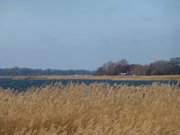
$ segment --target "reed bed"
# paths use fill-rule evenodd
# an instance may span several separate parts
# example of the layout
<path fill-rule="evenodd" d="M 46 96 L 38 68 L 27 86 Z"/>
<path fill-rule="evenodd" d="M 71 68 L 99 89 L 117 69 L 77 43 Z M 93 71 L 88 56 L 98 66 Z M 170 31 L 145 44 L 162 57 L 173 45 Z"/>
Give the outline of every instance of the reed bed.
<path fill-rule="evenodd" d="M 67 86 L 55 85 L 42 88 L 32 88 L 24 92 L 18 92 L 10 90 L 0 90 L 0 135 L 180 135 L 180 87 L 156 84 L 149 86 L 111 86 L 104 84 L 95 84 L 87 85 L 83 84 L 79 85 L 72 84 Z"/>

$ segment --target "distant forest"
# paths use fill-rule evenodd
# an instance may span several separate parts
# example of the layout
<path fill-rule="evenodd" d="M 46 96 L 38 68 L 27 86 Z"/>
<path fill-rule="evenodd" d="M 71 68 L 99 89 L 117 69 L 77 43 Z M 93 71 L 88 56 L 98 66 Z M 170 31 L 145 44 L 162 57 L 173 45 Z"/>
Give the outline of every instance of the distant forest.
<path fill-rule="evenodd" d="M 0 69 L 0 76 L 34 76 L 49 75 L 90 75 L 94 74 L 94 72 L 86 70 L 60 70 L 48 69 L 44 70 L 40 69 L 36 69 L 24 68 L 15 67 L 13 68 L 8 68 Z"/>
<path fill-rule="evenodd" d="M 173 75 L 180 74 L 180 57 L 175 57 L 177 58 L 172 58 L 168 60 L 162 60 L 156 61 L 146 65 L 136 64 L 129 64 L 127 60 L 125 59 L 115 62 L 108 62 L 104 64 L 95 71 L 81 70 L 60 70 L 48 69 L 44 70 L 40 69 L 20 68 L 18 67 L 10 68 L 6 68 L 0 69 L 0 76 L 31 76 L 50 75 Z"/>
<path fill-rule="evenodd" d="M 173 75 L 180 74 L 180 57 L 175 57 L 177 58 L 172 58 L 168 60 L 162 60 L 156 61 L 152 63 L 146 65 L 136 64 L 129 64 L 127 60 L 125 59 L 123 59 L 117 62 L 108 62 L 103 65 L 97 69 L 96 74 L 97 75 Z"/>

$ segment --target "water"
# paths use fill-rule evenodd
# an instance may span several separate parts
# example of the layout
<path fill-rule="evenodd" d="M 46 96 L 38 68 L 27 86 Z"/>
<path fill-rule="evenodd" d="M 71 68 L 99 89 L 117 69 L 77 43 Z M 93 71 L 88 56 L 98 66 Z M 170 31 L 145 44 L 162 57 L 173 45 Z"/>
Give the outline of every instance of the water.
<path fill-rule="evenodd" d="M 66 85 L 70 83 L 80 84 L 82 83 L 86 84 L 97 83 L 104 83 L 112 85 L 116 84 L 119 85 L 131 85 L 135 86 L 144 85 L 150 85 L 154 83 L 161 83 L 166 84 L 175 85 L 179 82 L 175 80 L 164 80 L 160 81 L 148 80 L 137 80 L 139 81 L 133 80 L 77 80 L 79 79 L 75 80 L 20 80 L 4 79 L 0 79 L 0 87 L 7 89 L 8 88 L 19 90 L 24 90 L 28 88 L 35 87 L 40 87 L 45 86 L 51 84 L 60 83 L 64 85 Z"/>

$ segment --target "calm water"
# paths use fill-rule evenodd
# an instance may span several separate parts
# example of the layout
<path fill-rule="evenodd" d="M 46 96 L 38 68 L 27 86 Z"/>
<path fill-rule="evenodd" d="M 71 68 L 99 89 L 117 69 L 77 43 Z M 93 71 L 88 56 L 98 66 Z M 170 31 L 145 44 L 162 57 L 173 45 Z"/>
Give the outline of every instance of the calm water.
<path fill-rule="evenodd" d="M 0 79 L 0 87 L 5 88 L 9 88 L 19 90 L 24 90 L 31 87 L 36 87 L 45 86 L 50 84 L 61 83 L 61 84 L 66 85 L 70 83 L 80 84 L 82 83 L 86 84 L 97 83 L 107 83 L 111 85 L 116 85 L 114 84 L 120 85 L 118 84 L 127 85 L 136 85 L 134 86 L 143 85 L 150 85 L 154 83 L 161 83 L 166 84 L 175 85 L 179 82 L 178 81 L 172 80 L 160 81 L 142 80 L 138 81 L 130 80 L 126 81 L 118 80 L 20 80 L 4 79 Z"/>

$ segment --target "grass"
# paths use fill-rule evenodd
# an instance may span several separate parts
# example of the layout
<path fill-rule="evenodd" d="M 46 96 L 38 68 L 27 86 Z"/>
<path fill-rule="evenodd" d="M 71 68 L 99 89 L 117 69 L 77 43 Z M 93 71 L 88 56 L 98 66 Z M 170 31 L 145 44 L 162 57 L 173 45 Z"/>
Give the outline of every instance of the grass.
<path fill-rule="evenodd" d="M 163 85 L 159 85 L 155 84 L 151 86 L 111 86 L 102 84 L 80 85 L 74 85 L 72 84 L 68 86 L 55 85 L 57 86 L 48 86 L 44 88 L 34 88 L 27 90 L 29 91 L 19 93 L 14 91 L 0 89 L 0 135 L 180 135 L 180 88 L 175 86 Z"/>

